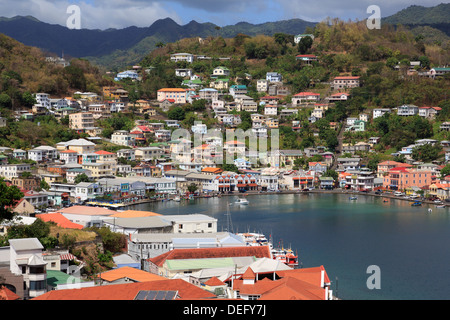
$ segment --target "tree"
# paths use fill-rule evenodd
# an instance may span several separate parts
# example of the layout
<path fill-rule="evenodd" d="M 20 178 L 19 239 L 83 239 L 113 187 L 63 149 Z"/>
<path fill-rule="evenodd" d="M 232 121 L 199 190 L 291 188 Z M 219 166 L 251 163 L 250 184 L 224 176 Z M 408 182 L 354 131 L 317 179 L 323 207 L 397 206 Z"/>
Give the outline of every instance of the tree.
<path fill-rule="evenodd" d="M 178 106 L 174 107 L 173 107 L 168 111 L 167 115 L 169 119 L 174 120 L 178 120 L 180 121 L 184 120 L 185 116 L 185 110 Z"/>
<path fill-rule="evenodd" d="M 0 178 L 0 223 L 6 220 L 10 220 L 15 216 L 12 210 L 19 201 L 24 195 L 17 186 L 9 186 Z"/>
<path fill-rule="evenodd" d="M 12 101 L 9 95 L 5 93 L 1 93 L 3 94 L 0 94 L 0 107 L 5 108 L 11 108 L 12 104 Z"/>
<path fill-rule="evenodd" d="M 339 174 L 339 173 L 334 170 L 330 169 L 328 169 L 324 172 L 323 176 L 326 177 L 331 177 L 336 181 L 338 180 Z"/>
<path fill-rule="evenodd" d="M 443 168 L 441 169 L 440 174 L 441 172 L 441 177 L 447 177 L 445 176 L 450 175 L 450 164 L 448 164 Z"/>
<path fill-rule="evenodd" d="M 188 186 L 188 190 L 191 194 L 192 193 L 196 192 L 198 188 L 196 184 L 192 183 Z"/>
<path fill-rule="evenodd" d="M 90 180 L 88 176 L 84 173 L 80 174 L 79 174 L 75 177 L 74 182 L 76 184 L 80 183 L 81 182 L 89 182 Z"/>
<path fill-rule="evenodd" d="M 40 188 L 45 190 L 49 190 L 50 188 L 49 184 L 44 180 L 41 180 L 40 183 Z"/>
<path fill-rule="evenodd" d="M 304 37 L 302 37 L 298 44 L 297 49 L 298 47 L 298 52 L 301 54 L 305 54 L 311 47 L 313 42 L 312 38 L 308 36 Z"/>
<path fill-rule="evenodd" d="M 417 146 L 412 149 L 412 158 L 418 161 L 429 162 L 435 160 L 439 157 L 439 153 L 441 150 L 443 148 L 438 145 L 425 144 L 423 145 Z"/>

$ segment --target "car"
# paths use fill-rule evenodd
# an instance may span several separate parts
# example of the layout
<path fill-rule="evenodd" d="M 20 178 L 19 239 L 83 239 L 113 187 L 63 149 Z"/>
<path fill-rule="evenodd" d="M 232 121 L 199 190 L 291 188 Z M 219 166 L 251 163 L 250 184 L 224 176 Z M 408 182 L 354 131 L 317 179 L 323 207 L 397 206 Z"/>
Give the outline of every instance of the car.
<path fill-rule="evenodd" d="M 401 192 L 396 191 L 398 192 L 394 192 L 394 196 L 401 196 L 404 194 Z"/>

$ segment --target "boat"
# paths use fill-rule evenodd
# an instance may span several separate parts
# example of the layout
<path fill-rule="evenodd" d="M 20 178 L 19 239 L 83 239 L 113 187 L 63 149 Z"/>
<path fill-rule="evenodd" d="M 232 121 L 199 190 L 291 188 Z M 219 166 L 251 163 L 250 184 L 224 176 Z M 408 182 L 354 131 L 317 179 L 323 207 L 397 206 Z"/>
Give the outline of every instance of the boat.
<path fill-rule="evenodd" d="M 244 240 L 247 246 L 263 246 L 268 245 L 271 247 L 272 245 L 263 233 L 255 233 L 247 232 L 245 233 L 238 233 L 237 235 L 241 236 Z"/>
<path fill-rule="evenodd" d="M 237 204 L 244 205 L 248 205 L 249 203 L 249 201 L 248 200 L 243 198 L 239 198 L 235 203 Z"/>
<path fill-rule="evenodd" d="M 410 205 L 412 206 L 420 206 L 423 204 L 419 201 L 415 201 L 415 202 Z"/>
<path fill-rule="evenodd" d="M 281 262 L 291 267 L 295 267 L 298 266 L 298 255 L 294 254 L 293 250 L 291 249 L 280 248 L 276 248 L 271 250 L 273 258 L 273 259 Z"/>
<path fill-rule="evenodd" d="M 436 208 L 444 208 L 447 206 L 443 204 L 440 205 L 436 205 Z"/>
<path fill-rule="evenodd" d="M 178 196 L 176 196 L 173 200 L 177 202 L 180 202 L 181 200 L 182 199 Z"/>
<path fill-rule="evenodd" d="M 348 200 L 357 200 L 357 197 L 353 196 L 348 198 L 350 199 Z"/>

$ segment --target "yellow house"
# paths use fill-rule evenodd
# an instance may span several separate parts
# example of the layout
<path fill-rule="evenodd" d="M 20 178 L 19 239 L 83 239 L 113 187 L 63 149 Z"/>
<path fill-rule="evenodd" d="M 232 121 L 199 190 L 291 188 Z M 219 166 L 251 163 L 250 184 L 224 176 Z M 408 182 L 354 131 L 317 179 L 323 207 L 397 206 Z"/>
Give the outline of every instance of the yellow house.
<path fill-rule="evenodd" d="M 268 118 L 270 119 L 266 119 L 266 123 L 267 127 L 272 129 L 273 128 L 278 128 L 279 126 L 279 120 L 276 118 Z"/>
<path fill-rule="evenodd" d="M 35 207 L 27 200 L 23 198 L 16 206 L 13 210 L 14 213 L 21 215 L 29 216 L 30 214 L 34 214 L 35 212 Z"/>
<path fill-rule="evenodd" d="M 113 169 L 113 165 L 109 163 L 83 163 L 82 166 L 83 169 L 92 171 L 91 172 L 91 176 L 94 178 L 98 178 L 103 177 L 110 176 L 114 175 Z"/>

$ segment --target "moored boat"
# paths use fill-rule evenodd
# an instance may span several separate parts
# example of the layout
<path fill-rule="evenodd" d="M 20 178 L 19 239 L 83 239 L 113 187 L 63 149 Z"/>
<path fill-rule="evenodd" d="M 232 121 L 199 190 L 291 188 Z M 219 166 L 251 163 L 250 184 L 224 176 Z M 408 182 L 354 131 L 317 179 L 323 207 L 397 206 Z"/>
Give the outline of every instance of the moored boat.
<path fill-rule="evenodd" d="M 249 201 L 248 200 L 243 198 L 239 198 L 235 203 L 237 204 L 244 205 L 248 205 L 249 203 Z"/>
<path fill-rule="evenodd" d="M 291 267 L 295 267 L 298 266 L 298 255 L 294 254 L 293 250 L 291 249 L 280 248 L 276 249 L 272 249 L 272 255 L 274 260 L 277 260 Z"/>

